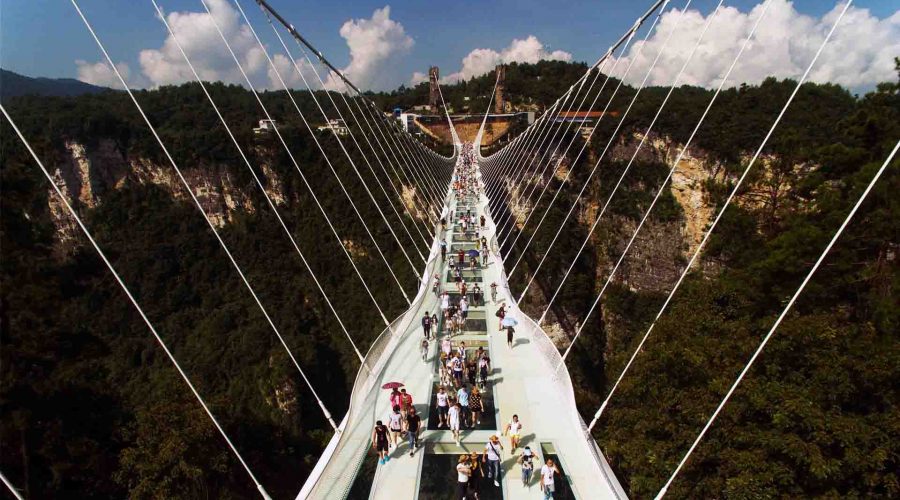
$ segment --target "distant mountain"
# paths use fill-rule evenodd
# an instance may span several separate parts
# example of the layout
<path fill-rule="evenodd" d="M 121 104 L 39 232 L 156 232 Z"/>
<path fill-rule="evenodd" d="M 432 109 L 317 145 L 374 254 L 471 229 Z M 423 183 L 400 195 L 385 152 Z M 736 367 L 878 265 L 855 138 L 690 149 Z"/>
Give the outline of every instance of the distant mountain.
<path fill-rule="evenodd" d="M 41 77 L 35 78 L 21 75 L 11 71 L 0 69 L 0 100 L 6 100 L 10 98 L 25 95 L 64 96 L 74 96 L 86 94 L 95 94 L 111 89 L 93 85 L 69 78 L 54 79 Z"/>

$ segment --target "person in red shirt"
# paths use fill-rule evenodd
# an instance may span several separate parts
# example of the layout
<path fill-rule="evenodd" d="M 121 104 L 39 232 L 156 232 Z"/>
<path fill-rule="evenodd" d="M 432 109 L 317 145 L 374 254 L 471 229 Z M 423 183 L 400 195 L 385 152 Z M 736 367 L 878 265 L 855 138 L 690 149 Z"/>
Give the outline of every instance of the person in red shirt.
<path fill-rule="evenodd" d="M 411 394 L 407 393 L 406 388 L 400 390 L 400 401 L 399 405 L 401 409 L 401 413 L 404 419 L 406 418 L 409 409 L 413 407 L 413 399 Z"/>
<path fill-rule="evenodd" d="M 389 396 L 390 406 L 392 408 L 396 406 L 401 406 L 401 395 L 400 391 L 396 388 L 394 388 Z"/>

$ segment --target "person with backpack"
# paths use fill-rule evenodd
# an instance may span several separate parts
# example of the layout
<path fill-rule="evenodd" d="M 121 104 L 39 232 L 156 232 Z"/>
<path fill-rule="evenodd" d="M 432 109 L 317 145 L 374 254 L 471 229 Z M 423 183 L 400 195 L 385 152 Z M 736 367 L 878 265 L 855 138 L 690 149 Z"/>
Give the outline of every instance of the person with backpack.
<path fill-rule="evenodd" d="M 479 383 L 483 391 L 486 387 L 486 383 L 488 379 L 490 373 L 491 361 L 489 356 L 485 355 L 479 358 L 479 362 L 478 364 L 479 370 Z"/>
<path fill-rule="evenodd" d="M 388 432 L 387 427 L 383 425 L 382 421 L 378 420 L 374 426 L 371 438 L 372 445 L 379 457 L 379 464 L 383 465 L 391 459 L 388 455 L 389 448 L 388 439 Z"/>
<path fill-rule="evenodd" d="M 486 444 L 482 456 L 482 462 L 486 464 L 488 478 L 492 478 L 496 487 L 500 487 L 501 471 L 501 451 L 503 447 L 495 433 Z"/>

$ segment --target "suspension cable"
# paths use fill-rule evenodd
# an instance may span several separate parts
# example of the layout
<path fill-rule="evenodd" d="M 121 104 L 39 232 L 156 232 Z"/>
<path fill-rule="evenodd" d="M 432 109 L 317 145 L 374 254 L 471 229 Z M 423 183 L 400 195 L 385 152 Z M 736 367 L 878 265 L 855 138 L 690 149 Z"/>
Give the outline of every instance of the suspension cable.
<path fill-rule="evenodd" d="M 156 0 L 151 0 L 157 12 L 159 20 L 163 23 L 170 34 L 172 39 L 207 98 L 241 157 L 243 161 L 259 187 L 291 243 L 313 280 L 315 284 L 348 340 L 361 363 L 365 364 L 364 358 L 349 333 L 345 325 L 307 260 L 300 249 L 298 244 L 280 214 L 276 206 L 267 192 L 260 178 L 253 168 L 231 129 L 185 51 L 174 31 L 166 19 Z M 286 343 L 281 339 L 284 347 L 296 365 L 297 363 Z"/>
<path fill-rule="evenodd" d="M 403 203 L 403 199 L 399 191 L 393 183 L 382 160 L 369 137 L 371 135 L 385 159 L 389 162 L 386 151 L 376 135 L 366 116 L 355 100 L 346 98 L 351 89 L 342 80 L 338 80 L 344 85 L 345 91 L 339 93 L 345 106 L 350 112 L 357 127 L 372 151 L 381 170 L 397 197 L 397 201 L 403 208 L 409 217 L 413 227 L 418 234 L 427 251 L 430 245 L 428 240 L 422 232 L 417 221 L 407 206 Z M 411 240 L 415 241 L 406 224 L 404 219 L 396 208 L 393 201 L 381 182 L 378 175 L 370 165 L 371 172 L 386 199 L 391 203 L 391 207 L 404 227 Z M 362 126 L 363 121 L 359 120 L 361 115 L 370 133 L 366 133 Z M 426 261 L 425 256 L 419 251 L 418 242 L 415 247 L 421 258 Z M 359 115 L 354 110 L 349 101 L 353 100 Z M 312 63 L 305 51 L 300 46 L 307 60 Z"/>
<path fill-rule="evenodd" d="M 762 142 L 735 185 L 701 242 L 698 246 L 687 267 L 690 268 L 724 213 L 753 166 L 802 86 L 805 82 L 809 73 L 829 40 L 832 33 L 843 15 L 840 15 L 829 33 L 822 43 L 775 120 Z M 557 368 L 563 364 L 601 298 L 638 234 L 674 172 L 674 167 L 667 176 L 634 232 L 631 238 L 623 251 L 600 292 L 593 302 L 575 336 L 567 348 Z M 686 148 L 685 148 L 679 156 L 679 161 L 683 154 Z"/>
<path fill-rule="evenodd" d="M 532 182 L 525 197 L 525 205 L 529 204 L 538 185 L 543 184 L 542 194 L 550 184 L 556 170 L 550 171 L 560 146 L 565 140 L 566 136 L 570 131 L 575 120 L 567 120 L 561 112 L 557 119 L 562 118 L 555 130 L 546 148 L 536 150 L 537 164 L 538 168 L 547 160 L 536 182 Z M 591 80 L 589 86 L 582 96 L 581 91 L 588 78 L 583 79 L 573 99 L 566 115 L 577 114 L 582 107 L 601 74 L 599 68 Z M 523 227 L 536 209 L 536 205 L 540 200 L 540 196 L 528 211 Z M 512 231 L 510 231 L 499 244 L 504 246 Z M 524 185 L 527 181 L 523 176 L 519 181 L 519 185 Z M 594 72 L 594 67 L 587 71 L 588 75 Z M 577 101 L 580 95 L 582 100 Z M 543 182 L 546 174 L 547 180 Z"/>
<path fill-rule="evenodd" d="M 639 153 L 645 143 L 662 112 L 681 80 L 683 74 L 689 65 L 713 21 L 719 12 L 724 0 L 719 0 L 712 14 L 708 16 L 705 24 L 691 51 L 671 84 L 667 93 L 634 151 L 628 163 L 621 173 L 613 189 L 598 214 L 581 248 L 572 261 L 569 268 L 563 278 L 564 281 L 585 247 L 595 228 L 599 222 Z M 573 203 L 563 221 L 559 226 L 550 244 L 547 248 L 517 301 L 517 304 L 521 302 L 530 286 L 535 280 L 542 266 L 578 203 L 581 195 L 592 177 L 589 176 L 578 196 Z M 669 45 L 667 41 L 664 45 Z"/>
<path fill-rule="evenodd" d="M 685 13 L 693 0 L 687 0 L 684 7 L 680 11 L 676 20 L 668 34 L 662 46 L 647 71 L 639 87 L 630 101 L 628 106 L 620 119 L 618 124 L 611 135 L 603 152 L 598 159 L 594 169 L 592 169 L 591 175 L 595 172 L 606 152 L 621 129 L 634 104 L 637 100 L 644 88 L 653 70 L 668 46 L 671 38 L 677 30 L 685 16 Z M 570 169 L 566 177 L 560 186 L 555 192 L 554 196 L 546 208 L 542 217 L 532 232 L 530 237 L 524 248 L 520 253 L 515 263 L 507 277 L 511 277 L 537 233 L 553 205 L 561 192 L 563 186 L 568 179 L 572 169 Z M 634 62 L 639 58 L 646 43 L 657 22 L 662 16 L 666 4 L 664 4 L 653 24 L 648 30 L 643 43 L 639 47 L 637 56 L 633 57 L 625 74 L 619 82 L 615 92 L 618 91 L 631 68 Z M 583 188 L 587 186 L 591 176 L 583 183 Z M 516 239 L 523 234 L 524 231 L 520 231 Z M 517 303 L 522 300 L 520 298 Z"/>
<path fill-rule="evenodd" d="M 366 110 L 372 118 L 376 129 L 388 146 L 387 150 L 391 152 L 394 162 L 388 160 L 388 164 L 401 186 L 407 185 L 411 186 L 413 204 L 424 214 L 426 219 L 433 225 L 436 221 L 432 212 L 432 202 L 427 199 L 428 193 L 418 182 L 411 180 L 404 167 L 413 170 L 415 162 L 400 144 L 400 140 L 395 137 L 396 130 L 383 120 L 383 115 L 374 107 L 374 103 L 368 102 L 362 94 L 357 94 L 356 106 L 361 99 L 364 104 L 361 109 Z M 345 80 L 344 84 L 348 87 L 353 88 Z M 394 163 L 398 165 L 399 171 L 394 167 Z M 387 128 L 387 134 L 382 130 Z"/>
<path fill-rule="evenodd" d="M 577 90 L 573 93 L 567 94 L 553 120 L 549 120 L 545 135 L 536 143 L 536 147 L 527 153 L 525 163 L 522 168 L 528 168 L 533 164 L 535 173 L 541 171 L 537 179 L 528 179 L 532 176 L 520 176 L 514 183 L 514 190 L 518 195 L 513 197 L 513 203 L 518 204 L 521 199 L 527 204 L 537 185 L 542 183 L 549 164 L 541 170 L 542 161 L 551 148 L 564 124 L 563 122 L 557 122 L 568 102 L 568 112 L 571 112 L 586 80 L 584 76 L 579 80 Z M 499 221 L 495 221 L 495 226 L 499 227 L 499 235 L 506 234 L 502 238 L 498 237 L 501 249 L 517 223 L 517 217 L 512 217 L 512 211 L 508 211 Z M 585 76 L 591 72 L 587 71 Z M 546 142 L 547 147 L 543 148 Z M 524 193 L 527 188 L 527 194 Z"/>
<path fill-rule="evenodd" d="M 13 495 L 17 500 L 24 500 L 23 496 L 7 478 L 1 471 L 0 473 L 0 481 L 2 481 L 7 488 Z"/>
<path fill-rule="evenodd" d="M 158 332 L 123 280 L 83 222 L 66 197 L 55 182 L 52 176 L 8 113 L 4 106 L 0 102 L 0 110 L 21 140 L 61 201 L 91 244 L 146 325 L 177 371 L 225 441 L 230 449 L 256 486 L 262 497 L 266 500 L 271 499 L 227 434 L 203 399 Z M 2 480 L 18 499 L 23 498 L 4 476 Z M 80 15 L 84 18 L 76 2 L 72 1 Z"/>
<path fill-rule="evenodd" d="M 390 323 L 381 308 L 368 286 L 352 257 L 344 244 L 300 167 L 270 114 L 244 70 L 226 37 L 220 28 L 205 0 L 201 0 L 210 17 L 213 24 L 232 57 L 263 112 L 273 125 L 273 129 L 304 183 L 336 239 L 340 242 L 343 251 L 360 281 L 380 315 L 385 325 L 389 327 Z M 303 120 L 326 161 L 330 166 L 330 161 L 318 141 L 308 123 Z"/>
<path fill-rule="evenodd" d="M 645 343 L 658 319 L 662 316 L 673 296 L 688 273 L 699 254 L 696 250 L 682 272 L 662 306 L 615 382 L 589 425 L 588 430 L 592 429 L 601 416 L 619 385 Z M 669 175 L 673 175 L 676 168 L 692 143 L 695 136 L 719 95 L 744 51 L 749 46 L 756 31 L 771 4 L 770 0 L 765 0 L 763 7 L 752 28 L 728 69 L 722 77 L 719 85 L 684 146 L 674 162 Z M 550 302 L 551 306 L 562 285 L 557 288 Z M 541 323 L 549 310 L 549 305 L 538 322 Z M 563 283 L 573 267 L 571 265 L 563 279 Z M 581 252 L 586 245 L 587 238 L 582 245 Z M 659 189 L 663 190 L 668 178 Z M 596 227 L 596 221 L 591 231 Z"/>
<path fill-rule="evenodd" d="M 529 186 L 529 180 L 537 183 L 542 181 L 544 173 L 541 169 L 540 156 L 548 137 L 555 137 L 560 126 L 557 122 L 558 117 L 563 113 L 570 97 L 575 98 L 575 94 L 568 92 L 550 118 L 547 119 L 546 124 L 528 148 L 523 150 L 519 157 L 518 166 L 515 158 L 511 159 L 512 168 L 517 174 L 507 178 L 507 202 L 511 209 L 501 215 L 495 223 L 498 244 L 506 239 L 502 237 L 514 228 L 518 222 L 518 215 L 513 216 L 514 208 L 519 207 L 522 200 L 528 201 L 533 189 L 528 190 L 528 194 L 524 193 Z M 522 171 L 527 175 L 521 175 Z M 533 179 L 536 175 L 538 179 Z"/>
<path fill-rule="evenodd" d="M 202 205 L 194 193 L 180 169 L 133 93 L 131 89 L 115 65 L 102 43 L 78 5 L 77 0 L 70 0 L 112 69 L 150 130 L 169 162 L 173 167 L 179 179 L 210 228 L 226 255 L 259 308 L 273 332 L 284 343 L 281 334 L 274 322 L 216 228 L 203 209 Z M 329 412 L 303 370 L 295 360 L 295 365 L 304 381 L 317 401 L 323 414 L 336 432 L 338 428 Z"/>
<path fill-rule="evenodd" d="M 871 191 L 896 154 L 900 145 L 900 141 L 898 141 L 890 154 L 871 180 L 864 191 L 822 252 L 819 257 L 761 342 L 711 416 L 664 486 L 658 493 L 657 499 L 664 497 L 668 489 L 696 447 L 703 438 L 748 372 L 788 313 L 789 313 L 797 299 L 813 276 Z"/>
<path fill-rule="evenodd" d="M 376 209 L 400 250 L 406 259 L 415 277 L 419 280 L 419 273 L 408 254 L 404 245 L 400 240 L 371 191 L 352 157 L 335 129 L 332 127 L 332 134 L 348 161 L 351 167 Z M 329 119 L 322 106 L 302 72 L 280 33 L 275 27 L 269 15 L 265 10 L 261 9 L 266 16 L 267 21 L 284 49 L 285 53 L 303 82 L 321 115 L 326 121 Z M 348 126 L 348 134 L 357 148 L 360 154 L 373 172 L 371 164 L 368 158 Z M 325 93 L 341 121 L 346 124 L 345 120 L 336 103 L 331 96 L 331 92 L 326 89 Z M 318 71 L 307 56 L 307 58 L 317 78 L 324 88 L 324 83 L 319 75 Z M 238 0 L 234 1 L 239 8 L 245 22 L 249 25 L 250 21 L 244 12 Z M 290 93 L 290 89 L 285 85 L 285 91 Z M 338 179 L 339 183 L 343 186 L 342 180 Z M 273 71 L 278 71 L 273 65 Z M 261 49 L 266 50 L 262 44 Z M 297 111 L 301 112 L 298 106 Z M 424 262 L 424 257 L 420 256 Z"/>
<path fill-rule="evenodd" d="M 324 149 L 320 146 L 322 153 L 326 158 L 326 163 L 337 181 L 342 191 L 349 202 L 353 211 L 357 216 L 366 233 L 372 241 L 373 245 L 408 304 L 412 303 L 403 286 L 383 252 L 365 220 L 362 216 L 330 159 L 324 151 Z M 279 71 L 272 60 L 267 49 L 248 20 L 238 0 L 234 0 L 250 31 L 254 36 L 269 63 L 271 70 L 278 80 L 299 115 L 306 126 L 315 142 L 318 144 L 321 143 L 315 133 L 309 125 L 305 117 L 301 111 L 292 93 L 281 76 Z M 409 262 L 415 275 L 417 272 L 411 261 Z M 229 46 L 229 50 L 231 50 L 230 44 L 223 35 L 223 40 Z M 240 67 L 241 63 L 236 56 L 235 61 Z M 218 23 L 213 19 L 213 22 L 218 29 Z M 201 0 L 206 7 L 206 0 Z M 314 98 L 314 99 L 318 106 L 318 101 Z M 343 143 L 340 144 L 343 150 Z M 212 17 L 211 10 L 209 15 Z"/>

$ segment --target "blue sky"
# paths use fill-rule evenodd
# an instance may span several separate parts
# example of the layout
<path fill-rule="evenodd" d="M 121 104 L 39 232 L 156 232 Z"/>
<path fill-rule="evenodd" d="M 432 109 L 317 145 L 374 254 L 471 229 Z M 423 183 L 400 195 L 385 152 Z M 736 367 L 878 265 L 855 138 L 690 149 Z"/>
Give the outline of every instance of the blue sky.
<path fill-rule="evenodd" d="M 343 24 L 352 19 L 369 19 L 377 9 L 390 5 L 389 17 L 413 40 L 409 49 L 386 59 L 378 71 L 386 75 L 370 85 L 385 87 L 409 82 L 414 72 L 427 70 L 428 65 L 437 64 L 445 75 L 461 70 L 461 60 L 474 49 L 485 48 L 501 53 L 514 39 L 537 38 L 546 52 L 565 51 L 575 60 L 593 62 L 650 4 L 650 0 L 573 0 L 555 1 L 519 0 L 435 2 L 406 0 L 382 1 L 362 0 L 339 2 L 272 0 L 269 1 L 340 68 L 351 63 L 347 41 L 339 32 Z M 77 60 L 94 63 L 101 61 L 101 55 L 69 2 L 57 0 L 3 0 L 0 10 L 0 67 L 32 76 L 78 77 Z M 138 53 L 145 49 L 160 49 L 168 33 L 156 17 L 150 0 L 80 0 L 80 4 L 115 60 L 128 65 L 133 81 L 143 86 L 153 86 L 143 75 Z M 898 2 L 885 0 L 854 1 L 856 9 L 868 9 L 871 18 L 882 21 L 883 36 L 896 43 Z M 832 1 L 793 1 L 797 13 L 816 19 L 830 12 L 836 6 Z M 256 28 L 271 48 L 278 45 L 252 0 L 241 0 Z M 159 0 L 165 12 L 202 12 L 203 8 L 199 0 Z M 743 12 L 749 12 L 758 2 L 746 0 L 725 2 Z M 706 15 L 716 3 L 710 0 L 695 0 L 691 6 Z M 683 2 L 673 1 L 672 6 L 682 6 Z M 892 16 L 895 21 L 891 24 L 886 19 Z"/>

